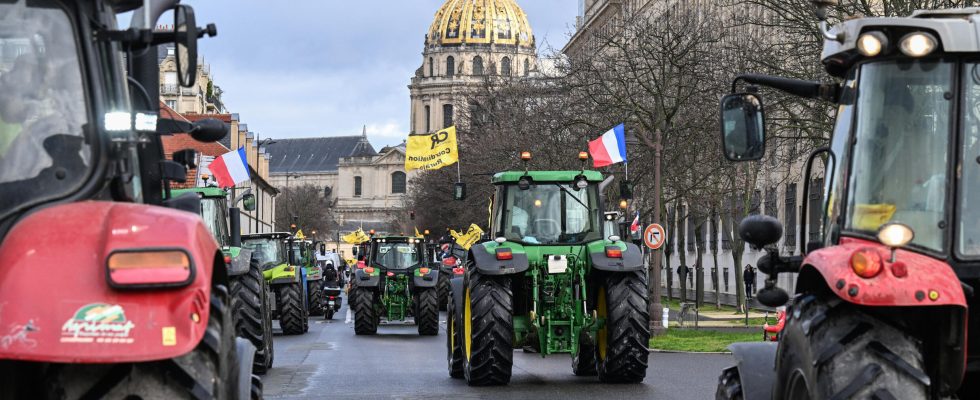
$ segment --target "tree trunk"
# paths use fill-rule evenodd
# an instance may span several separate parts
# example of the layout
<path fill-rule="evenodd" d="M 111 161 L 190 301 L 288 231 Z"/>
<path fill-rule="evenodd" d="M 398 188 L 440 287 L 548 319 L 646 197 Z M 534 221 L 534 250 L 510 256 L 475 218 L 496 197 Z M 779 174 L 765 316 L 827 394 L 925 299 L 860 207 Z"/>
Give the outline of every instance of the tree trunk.
<path fill-rule="evenodd" d="M 704 224 L 700 223 L 695 226 L 696 245 L 695 266 L 694 270 L 695 274 L 695 300 L 698 308 L 702 307 L 704 299 L 704 278 L 703 263 L 704 245 L 705 245 L 703 237 L 704 231 Z"/>
<path fill-rule="evenodd" d="M 712 248 L 714 282 L 716 283 L 714 288 L 715 298 L 715 304 L 717 309 L 721 309 L 721 302 L 720 298 L 721 290 L 720 272 L 718 266 L 718 253 L 716 248 Z"/>
<path fill-rule="evenodd" d="M 686 239 L 687 225 L 686 221 L 687 215 L 679 214 L 678 221 L 678 245 L 679 264 L 677 268 L 679 281 L 679 296 L 681 302 L 687 302 L 687 273 L 690 273 L 687 263 L 686 255 L 687 251 L 686 246 Z"/>

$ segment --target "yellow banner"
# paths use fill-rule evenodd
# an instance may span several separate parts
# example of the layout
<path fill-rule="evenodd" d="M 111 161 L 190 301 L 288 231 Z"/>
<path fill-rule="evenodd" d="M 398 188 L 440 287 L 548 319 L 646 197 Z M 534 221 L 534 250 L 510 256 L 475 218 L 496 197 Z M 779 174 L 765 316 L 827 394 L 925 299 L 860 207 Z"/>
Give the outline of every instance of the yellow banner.
<path fill-rule="evenodd" d="M 471 224 L 465 233 L 460 233 L 453 230 L 450 231 L 451 236 L 455 239 L 457 244 L 467 250 L 468 250 L 479 241 L 483 233 L 482 229 L 475 224 Z"/>
<path fill-rule="evenodd" d="M 424 235 L 418 231 L 417 227 L 414 228 L 415 232 L 415 236 L 418 237 L 424 237 Z"/>
<path fill-rule="evenodd" d="M 455 125 L 431 134 L 411 135 L 407 138 L 405 168 L 408 172 L 416 169 L 423 170 L 435 170 L 458 162 L 457 135 Z"/>
<path fill-rule="evenodd" d="M 306 238 L 302 230 L 299 230 L 294 236 L 296 239 L 301 240 L 305 240 Z"/>
<path fill-rule="evenodd" d="M 366 242 L 370 240 L 370 238 L 362 229 L 358 229 L 358 230 L 351 233 L 343 236 L 342 239 L 345 243 L 354 245 L 359 244 Z"/>

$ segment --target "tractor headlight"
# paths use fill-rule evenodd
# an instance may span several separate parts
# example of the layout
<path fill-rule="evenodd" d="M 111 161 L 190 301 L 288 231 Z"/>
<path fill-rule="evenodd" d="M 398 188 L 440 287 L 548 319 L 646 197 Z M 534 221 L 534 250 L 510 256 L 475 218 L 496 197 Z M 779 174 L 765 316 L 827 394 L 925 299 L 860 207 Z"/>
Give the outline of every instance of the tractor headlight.
<path fill-rule="evenodd" d="M 857 45 L 858 51 L 863 55 L 867 57 L 874 57 L 880 55 L 887 46 L 888 42 L 887 38 L 883 33 L 875 31 L 877 32 L 870 32 L 863 34 L 858 38 Z"/>
<path fill-rule="evenodd" d="M 928 33 L 922 32 L 915 32 L 905 35 L 900 42 L 900 49 L 906 56 L 913 57 L 922 57 L 927 55 L 934 51 L 938 45 L 938 42 L 934 36 Z"/>

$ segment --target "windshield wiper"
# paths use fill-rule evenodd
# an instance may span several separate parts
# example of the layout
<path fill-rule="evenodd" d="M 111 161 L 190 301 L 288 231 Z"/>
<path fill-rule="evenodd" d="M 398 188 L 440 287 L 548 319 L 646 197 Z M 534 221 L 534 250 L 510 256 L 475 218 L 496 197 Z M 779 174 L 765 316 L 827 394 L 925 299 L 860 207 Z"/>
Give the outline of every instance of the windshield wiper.
<path fill-rule="evenodd" d="M 570 191 L 561 185 L 556 183 L 554 185 L 558 187 L 561 191 L 567 194 L 586 209 L 590 208 L 589 207 L 577 197 L 573 195 Z"/>

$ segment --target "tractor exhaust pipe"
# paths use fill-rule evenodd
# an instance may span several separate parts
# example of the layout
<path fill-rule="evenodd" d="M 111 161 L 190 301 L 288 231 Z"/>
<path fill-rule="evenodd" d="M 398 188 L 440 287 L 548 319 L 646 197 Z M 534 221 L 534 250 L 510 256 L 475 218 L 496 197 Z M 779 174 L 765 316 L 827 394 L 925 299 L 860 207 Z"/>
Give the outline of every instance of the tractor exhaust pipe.
<path fill-rule="evenodd" d="M 230 245 L 233 247 L 241 247 L 242 243 L 241 232 L 241 213 L 239 207 L 230 207 L 229 209 L 230 225 L 229 230 L 230 228 L 231 241 Z"/>

